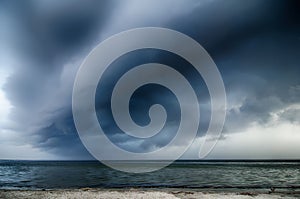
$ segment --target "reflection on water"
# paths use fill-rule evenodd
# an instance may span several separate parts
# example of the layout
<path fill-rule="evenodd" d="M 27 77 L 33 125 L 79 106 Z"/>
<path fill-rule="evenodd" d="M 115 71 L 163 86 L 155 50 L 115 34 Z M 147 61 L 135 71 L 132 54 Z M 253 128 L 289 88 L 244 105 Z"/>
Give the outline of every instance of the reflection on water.
<path fill-rule="evenodd" d="M 300 188 L 300 162 L 206 162 L 186 161 L 176 162 L 169 166 L 161 170 L 155 172 L 140 174 L 133 174 L 116 171 L 109 168 L 96 161 L 4 161 L 0 161 L 0 189 L 16 189 L 63 188 L 96 187 L 110 188 L 108 187 L 179 187 L 202 188 L 267 188 L 271 187 L 286 188 Z"/>

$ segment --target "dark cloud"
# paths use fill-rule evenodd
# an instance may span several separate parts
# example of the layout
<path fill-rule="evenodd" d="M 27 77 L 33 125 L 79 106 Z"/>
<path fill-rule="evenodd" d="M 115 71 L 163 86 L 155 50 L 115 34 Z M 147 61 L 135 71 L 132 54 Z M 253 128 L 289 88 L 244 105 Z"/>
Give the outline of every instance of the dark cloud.
<path fill-rule="evenodd" d="M 79 65 L 84 57 L 99 41 L 103 40 L 102 36 L 118 30 L 144 26 L 161 26 L 171 28 L 182 32 L 197 40 L 210 54 L 216 63 L 223 77 L 228 97 L 228 112 L 224 132 L 229 133 L 243 130 L 254 122 L 265 124 L 271 120 L 274 113 L 278 113 L 283 121 L 295 122 L 299 121 L 299 109 L 293 108 L 293 104 L 299 103 L 300 67 L 300 22 L 299 1 L 269 0 L 258 0 L 243 2 L 237 0 L 219 1 L 187 1 L 183 3 L 176 1 L 167 1 L 162 4 L 154 0 L 148 7 L 133 1 L 87 1 L 77 0 L 73 2 L 47 1 L 6 2 L 5 6 L 16 23 L 6 28 L 18 32 L 14 45 L 18 53 L 19 65 L 15 66 L 14 72 L 7 81 L 5 88 L 6 96 L 14 107 L 10 116 L 30 137 L 31 145 L 69 159 L 90 157 L 78 138 L 71 113 L 71 95 L 74 78 Z M 201 108 L 201 116 L 199 136 L 207 129 L 210 113 L 210 103 L 207 89 L 202 79 L 186 61 L 166 52 L 150 50 L 128 53 L 117 60 L 105 73 L 104 78 L 100 81 L 96 99 L 98 113 L 104 120 L 98 121 L 107 132 L 107 136 L 121 147 L 131 151 L 150 151 L 168 143 L 178 127 L 179 115 L 178 102 L 172 93 L 161 86 L 153 85 L 142 87 L 135 92 L 131 100 L 130 107 L 133 120 L 138 124 L 145 125 L 149 122 L 148 110 L 151 105 L 157 103 L 163 104 L 169 114 L 165 128 L 157 136 L 147 140 L 137 140 L 124 134 L 115 124 L 110 109 L 110 96 L 114 85 L 121 75 L 134 66 L 149 62 L 157 62 L 172 66 L 183 74 L 190 82 L 197 92 Z M 132 17 L 135 13 L 126 13 L 125 9 L 130 5 L 141 5 L 142 14 Z M 165 11 L 179 6 L 181 8 L 171 13 Z"/>
<path fill-rule="evenodd" d="M 37 147 L 42 148 L 55 154 L 59 157 L 70 159 L 87 159 L 92 158 L 87 151 L 83 146 L 78 136 L 75 135 L 76 130 L 73 119 L 72 115 L 71 110 L 67 111 L 63 111 L 63 113 L 55 116 L 54 120 L 50 120 L 51 124 L 48 126 L 43 128 L 39 130 L 35 133 L 35 137 L 31 140 L 35 142 L 33 144 Z"/>
<path fill-rule="evenodd" d="M 33 136 L 29 139 L 33 146 L 52 151 L 59 156 L 70 156 L 70 158 L 87 156 L 87 152 L 79 141 L 72 118 L 71 109 L 71 101 L 72 83 L 79 64 L 77 56 L 81 57 L 84 52 L 97 40 L 102 28 L 109 17 L 110 13 L 113 9 L 108 9 L 114 3 L 105 1 L 79 1 L 65 2 L 54 1 L 52 2 L 45 1 L 41 2 L 37 1 L 16 2 L 12 1 L 5 4 L 6 8 L 10 11 L 9 17 L 13 18 L 14 23 L 9 24 L 5 27 L 13 31 L 19 31 L 14 42 L 15 53 L 16 58 L 20 60 L 13 70 L 13 74 L 9 77 L 4 87 L 7 97 L 13 106 L 10 114 L 13 121 L 18 124 L 14 128 L 22 129 L 23 133 L 27 136 Z"/>
<path fill-rule="evenodd" d="M 127 141 L 140 143 L 140 147 L 133 149 L 141 152 L 155 149 L 157 147 L 166 146 L 175 135 L 179 126 L 180 120 L 180 107 L 176 97 L 172 92 L 163 86 L 152 84 L 140 87 L 132 96 L 129 106 L 132 118 L 137 124 L 144 126 L 151 122 L 148 113 L 151 106 L 155 104 L 161 104 L 166 110 L 168 116 L 165 127 L 161 131 L 160 133 L 149 139 L 140 139 L 127 136 L 116 124 L 113 118 L 111 108 L 111 97 L 113 89 L 118 80 L 129 70 L 134 67 L 145 63 L 159 63 L 171 66 L 177 70 L 188 79 L 198 95 L 200 104 L 207 106 L 208 96 L 208 92 L 203 81 L 191 64 L 182 58 L 172 53 L 165 51 L 153 49 L 144 49 L 131 52 L 124 55 L 115 60 L 105 72 L 102 77 L 98 85 L 96 96 L 96 108 L 100 124 L 105 132 L 109 132 L 109 136 L 113 142 L 120 146 L 124 145 L 124 139 Z M 210 116 L 210 110 L 206 110 L 201 106 L 202 113 L 205 111 L 201 119 L 201 132 L 203 133 L 207 129 Z M 128 151 L 128 146 L 125 142 L 125 147 Z M 157 71 L 157 76 L 159 76 L 161 72 Z M 117 136 L 114 134 L 124 134 L 121 136 Z"/>
<path fill-rule="evenodd" d="M 300 121 L 299 119 L 300 117 L 300 108 L 299 107 L 292 109 L 288 109 L 283 111 L 279 113 L 279 118 L 284 121 L 289 121 L 293 123 L 298 123 L 299 125 Z"/>
<path fill-rule="evenodd" d="M 226 87 L 229 95 L 237 101 L 239 101 L 239 106 L 229 110 L 228 116 L 228 120 L 237 121 L 243 120 L 243 128 L 254 122 L 258 122 L 262 124 L 266 123 L 272 119 L 272 114 L 288 107 L 295 103 L 299 103 L 300 99 L 298 94 L 297 88 L 300 82 L 297 74 L 300 74 L 299 61 L 300 40 L 297 38 L 300 32 L 295 31 L 291 32 L 281 31 L 283 32 L 270 32 L 255 36 L 251 39 L 241 45 L 234 53 L 234 57 L 228 56 L 229 61 L 225 65 L 237 66 L 234 69 L 228 70 L 224 76 Z M 222 67 L 222 64 L 217 65 Z"/>
<path fill-rule="evenodd" d="M 32 0 L 34 1 L 18 2 L 12 1 L 8 7 L 15 17 L 20 30 L 22 32 L 17 39 L 19 43 L 17 44 L 23 54 L 32 58 L 36 61 L 40 61 L 42 64 L 32 64 L 31 67 L 42 68 L 61 68 L 60 64 L 56 63 L 58 61 L 67 61 L 74 53 L 78 53 L 88 46 L 92 44 L 104 25 L 107 21 L 111 12 L 113 11 L 113 2 L 89 0 L 85 1 L 79 0 L 62 2 L 56 1 L 45 1 L 41 2 Z"/>

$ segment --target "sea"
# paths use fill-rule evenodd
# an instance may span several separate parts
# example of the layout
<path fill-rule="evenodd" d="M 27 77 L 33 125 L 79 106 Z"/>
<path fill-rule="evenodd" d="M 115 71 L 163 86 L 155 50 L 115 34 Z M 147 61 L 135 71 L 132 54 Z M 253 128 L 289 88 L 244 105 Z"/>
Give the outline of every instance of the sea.
<path fill-rule="evenodd" d="M 160 170 L 152 172 L 139 174 L 127 173 L 111 169 L 97 161 L 30 161 L 0 160 L 0 189 L 21 190 L 56 189 L 64 189 L 83 188 L 87 187 L 94 188 L 183 188 L 194 189 L 217 190 L 283 190 L 291 192 L 300 190 L 300 161 L 201 161 L 185 160 L 177 161 L 166 167 Z"/>

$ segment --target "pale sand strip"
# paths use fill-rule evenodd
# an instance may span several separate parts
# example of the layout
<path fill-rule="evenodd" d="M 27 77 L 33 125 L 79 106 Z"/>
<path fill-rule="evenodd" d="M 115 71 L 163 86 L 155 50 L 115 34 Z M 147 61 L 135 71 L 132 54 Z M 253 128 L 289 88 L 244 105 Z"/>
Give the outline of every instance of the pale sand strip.
<path fill-rule="evenodd" d="M 294 197 L 285 197 L 277 195 L 260 194 L 252 196 L 250 195 L 244 195 L 233 193 L 205 193 L 194 191 L 181 191 L 177 192 L 163 191 L 156 191 L 130 190 L 122 191 L 108 190 L 104 190 L 91 189 L 87 190 L 72 190 L 34 191 L 0 191 L 0 198 L 3 199 L 52 199 L 154 199 L 169 199 L 182 198 L 197 199 L 195 198 L 204 199 L 271 199 L 290 198 Z"/>

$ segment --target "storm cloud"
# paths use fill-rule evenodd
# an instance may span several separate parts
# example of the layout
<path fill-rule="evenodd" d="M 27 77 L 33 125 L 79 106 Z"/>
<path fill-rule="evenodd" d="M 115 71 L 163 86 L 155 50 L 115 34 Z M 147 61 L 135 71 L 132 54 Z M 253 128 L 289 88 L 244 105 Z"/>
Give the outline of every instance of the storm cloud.
<path fill-rule="evenodd" d="M 24 2 L 10 1 L 2 1 L 1 16 L 5 16 L 2 25 L 6 32 L 1 33 L 1 51 L 10 50 L 3 55 L 14 58 L 14 64 L 5 61 L 1 62 L 1 69 L 12 71 L 3 86 L 3 91 L 12 107 L 8 116 L 10 123 L 1 122 L 1 129 L 8 129 L 26 138 L 16 144 L 29 144 L 33 147 L 64 159 L 88 159 L 92 158 L 81 143 L 75 128 L 71 109 L 73 85 L 77 70 L 85 57 L 97 44 L 113 34 L 132 28 L 154 26 L 170 28 L 186 34 L 199 42 L 209 53 L 218 67 L 224 80 L 227 96 L 227 117 L 221 142 L 225 142 L 227 137 L 243 131 L 256 125 L 260 127 L 273 125 L 273 122 L 299 125 L 300 99 L 300 66 L 300 6 L 298 1 L 270 0 L 241 2 L 237 0 L 222 1 L 216 0 L 194 1 L 140 1 L 134 0 L 126 1 L 85 1 L 81 0 L 61 2 L 62 1 L 28 1 Z M 138 140 L 125 135 L 116 125 L 111 114 L 110 105 L 110 96 L 115 82 L 128 70 L 137 65 L 150 62 L 157 62 L 172 66 L 186 77 L 197 92 L 201 111 L 201 120 L 198 134 L 200 138 L 207 129 L 210 117 L 210 98 L 205 84 L 200 75 L 195 75 L 195 69 L 186 61 L 170 53 L 149 49 L 129 53 L 115 61 L 99 82 L 96 99 L 97 114 L 106 119 L 100 122 L 110 139 L 119 146 L 131 151 L 150 151 L 163 146 L 169 142 L 178 126 L 180 112 L 176 98 L 168 89 L 155 85 L 140 87 L 131 98 L 130 108 L 133 120 L 138 124 L 145 125 L 149 122 L 148 111 L 151 105 L 157 103 L 164 105 L 168 114 L 166 126 L 157 136 L 147 140 Z"/>

